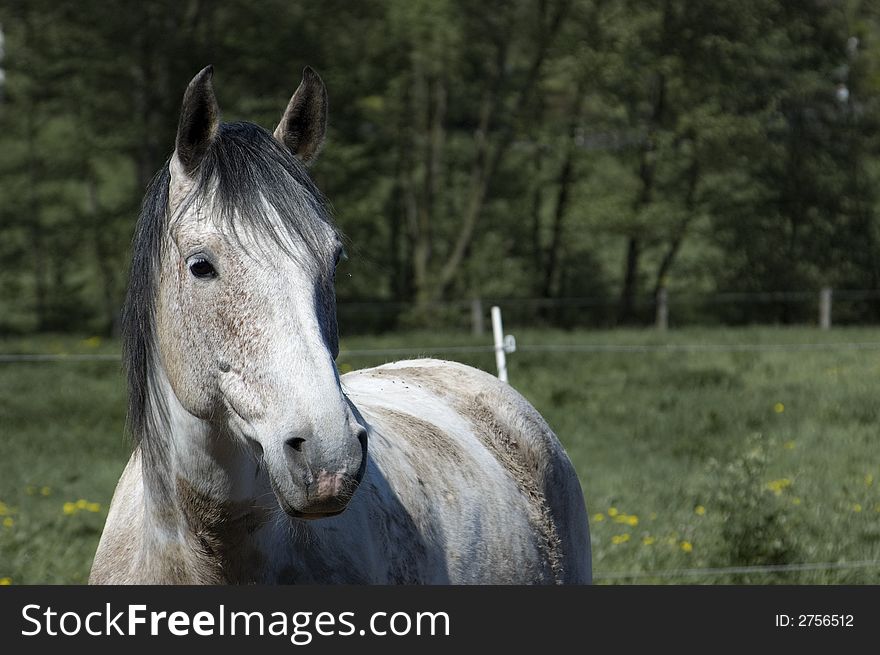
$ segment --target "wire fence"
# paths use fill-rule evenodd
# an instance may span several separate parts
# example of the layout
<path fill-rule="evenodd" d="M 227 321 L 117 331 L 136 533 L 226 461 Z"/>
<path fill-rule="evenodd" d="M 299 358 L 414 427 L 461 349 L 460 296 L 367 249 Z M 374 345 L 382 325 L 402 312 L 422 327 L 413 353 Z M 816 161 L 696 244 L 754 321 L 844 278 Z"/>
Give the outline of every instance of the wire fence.
<path fill-rule="evenodd" d="M 714 343 L 609 344 L 605 343 L 519 344 L 515 351 L 523 353 L 601 354 L 606 353 L 633 354 L 670 353 L 740 353 L 858 351 L 880 351 L 880 341 L 861 342 L 750 343 Z M 818 562 L 775 565 L 669 569 L 654 571 L 599 571 L 594 574 L 593 581 L 686 580 L 697 578 L 717 578 L 748 575 L 784 575 L 814 571 L 819 572 L 850 570 L 880 569 L 880 560 L 862 560 L 858 561 Z M 357 357 L 371 358 L 492 353 L 497 349 L 492 345 L 449 345 L 438 346 L 387 348 L 345 349 L 340 351 L 339 360 Z M 121 362 L 120 353 L 0 353 L 0 364 L 28 363 Z M 806 299 L 801 294 L 791 295 L 789 299 Z M 777 298 L 778 294 L 767 294 L 767 301 Z"/>
<path fill-rule="evenodd" d="M 872 342 L 837 342 L 746 344 L 674 344 L 612 344 L 590 343 L 550 344 L 521 344 L 516 346 L 516 352 L 529 353 L 595 353 L 649 354 L 654 353 L 698 353 L 703 352 L 726 353 L 806 352 L 837 351 L 880 351 L 880 341 Z M 497 349 L 491 345 L 452 345 L 440 346 L 340 350 L 338 358 L 342 360 L 357 357 L 372 357 L 445 355 L 491 353 Z M 121 362 L 121 355 L 116 353 L 12 353 L 0 355 L 0 363 L 81 362 L 94 361 Z"/>
<path fill-rule="evenodd" d="M 880 322 L 880 289 L 835 289 L 825 287 L 817 290 L 701 292 L 661 288 L 651 295 L 640 294 L 623 303 L 616 294 L 585 296 L 541 297 L 495 297 L 489 296 L 428 302 L 417 305 L 411 302 L 378 300 L 368 301 L 340 301 L 338 305 L 339 322 L 349 334 L 358 334 L 383 332 L 425 323 L 427 316 L 431 325 L 470 330 L 475 334 L 483 334 L 488 323 L 488 307 L 496 305 L 504 309 L 507 325 L 519 327 L 533 325 L 565 327 L 610 327 L 618 324 L 653 325 L 663 330 L 672 325 L 737 325 L 761 323 L 812 324 L 827 328 L 834 324 L 875 324 Z"/>
<path fill-rule="evenodd" d="M 619 572 L 598 572 L 593 575 L 593 579 L 597 581 L 606 580 L 669 579 L 685 579 L 695 577 L 717 577 L 741 575 L 763 575 L 818 571 L 850 570 L 875 568 L 880 569 L 880 560 L 863 560 L 857 561 L 803 563 L 776 565 L 746 566 L 710 568 L 670 569 L 657 571 Z"/>
<path fill-rule="evenodd" d="M 0 354 L 0 363 L 41 362 L 76 362 L 99 361 L 112 361 L 117 362 L 121 361 L 121 354 L 101 354 L 97 353 L 87 354 L 58 353 L 52 354 L 36 353 L 27 353 L 25 354 Z"/>

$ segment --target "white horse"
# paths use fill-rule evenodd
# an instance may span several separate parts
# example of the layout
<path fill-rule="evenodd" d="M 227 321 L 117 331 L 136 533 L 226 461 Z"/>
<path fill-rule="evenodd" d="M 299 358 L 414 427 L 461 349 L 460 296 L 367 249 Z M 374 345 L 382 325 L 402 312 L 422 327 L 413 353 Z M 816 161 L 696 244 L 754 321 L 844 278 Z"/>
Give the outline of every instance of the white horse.
<path fill-rule="evenodd" d="M 91 583 L 589 583 L 591 575 L 589 531 L 581 487 L 561 444 L 536 410 L 508 385 L 479 370 L 446 361 L 414 359 L 338 376 L 334 271 L 342 247 L 323 200 L 304 169 L 321 147 L 326 126 L 327 90 L 309 67 L 273 135 L 250 123 L 221 124 L 208 66 L 193 79 L 185 93 L 174 153 L 148 190 L 136 230 L 131 277 L 124 315 L 130 427 L 137 445 L 118 484 L 90 576 Z"/>

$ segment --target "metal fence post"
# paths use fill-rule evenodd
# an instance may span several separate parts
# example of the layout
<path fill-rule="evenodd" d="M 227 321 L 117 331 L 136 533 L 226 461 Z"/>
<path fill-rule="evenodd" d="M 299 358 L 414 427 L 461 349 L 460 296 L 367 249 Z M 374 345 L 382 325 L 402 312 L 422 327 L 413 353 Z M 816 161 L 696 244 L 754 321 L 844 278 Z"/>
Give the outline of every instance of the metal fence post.
<path fill-rule="evenodd" d="M 508 382 L 508 379 L 502 322 L 500 308 L 494 305 L 491 309 L 491 315 L 493 330 L 494 346 L 498 376 L 501 381 Z"/>

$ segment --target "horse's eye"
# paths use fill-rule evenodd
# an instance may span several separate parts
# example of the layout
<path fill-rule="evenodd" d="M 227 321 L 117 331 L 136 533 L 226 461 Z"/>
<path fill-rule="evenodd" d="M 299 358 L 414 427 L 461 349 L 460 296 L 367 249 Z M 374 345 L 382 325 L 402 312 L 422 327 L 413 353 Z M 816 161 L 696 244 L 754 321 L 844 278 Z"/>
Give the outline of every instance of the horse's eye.
<path fill-rule="evenodd" d="M 197 259 L 190 264 L 189 267 L 190 272 L 196 277 L 202 279 L 217 277 L 217 272 L 211 263 L 205 259 Z"/>

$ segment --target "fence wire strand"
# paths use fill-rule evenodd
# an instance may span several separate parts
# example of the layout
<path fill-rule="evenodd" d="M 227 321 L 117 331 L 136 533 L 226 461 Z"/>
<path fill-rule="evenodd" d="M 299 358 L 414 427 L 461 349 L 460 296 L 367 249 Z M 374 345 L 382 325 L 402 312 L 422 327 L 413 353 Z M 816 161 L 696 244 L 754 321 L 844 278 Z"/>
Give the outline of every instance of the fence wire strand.
<path fill-rule="evenodd" d="M 709 568 L 677 569 L 669 569 L 657 571 L 619 572 L 615 571 L 602 573 L 595 573 L 592 579 L 597 580 L 686 578 L 691 577 L 712 577 L 730 575 L 783 573 L 791 572 L 820 571 L 873 568 L 880 568 L 880 560 L 862 560 L 847 562 L 825 562 L 752 566 Z"/>
<path fill-rule="evenodd" d="M 789 352 L 851 350 L 880 350 L 880 342 L 834 342 L 828 343 L 774 344 L 588 344 L 518 344 L 516 352 L 601 353 L 629 353 L 633 354 L 693 352 Z M 424 356 L 434 354 L 459 354 L 492 353 L 495 349 L 494 345 L 480 346 L 445 346 L 414 348 L 351 349 L 340 351 L 338 358 L 398 356 Z M 60 353 L 56 354 L 38 353 L 16 354 L 0 354 L 0 363 L 45 362 L 120 361 L 121 355 L 112 353 L 72 354 Z"/>

